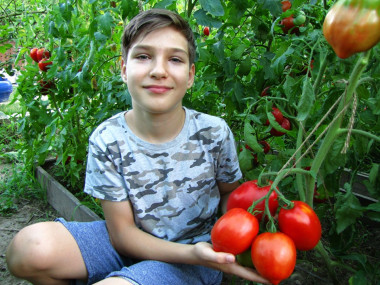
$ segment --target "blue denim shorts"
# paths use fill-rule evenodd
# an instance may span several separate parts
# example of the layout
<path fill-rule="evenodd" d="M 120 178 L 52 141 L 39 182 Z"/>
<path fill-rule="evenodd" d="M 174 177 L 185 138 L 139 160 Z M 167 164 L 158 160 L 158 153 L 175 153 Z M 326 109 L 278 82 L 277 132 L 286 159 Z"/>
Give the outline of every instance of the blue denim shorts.
<path fill-rule="evenodd" d="M 181 264 L 174 264 L 150 260 L 136 260 L 119 255 L 111 244 L 106 226 L 105 221 L 84 222 L 67 222 L 62 218 L 55 220 L 61 222 L 69 231 L 73 236 L 79 247 L 83 257 L 88 273 L 88 280 L 87 284 L 92 284 L 108 277 L 120 277 L 127 280 L 133 284 L 140 285 L 195 285 L 200 284 L 216 285 L 221 283 L 223 277 L 222 272 L 216 270 L 201 266 Z"/>

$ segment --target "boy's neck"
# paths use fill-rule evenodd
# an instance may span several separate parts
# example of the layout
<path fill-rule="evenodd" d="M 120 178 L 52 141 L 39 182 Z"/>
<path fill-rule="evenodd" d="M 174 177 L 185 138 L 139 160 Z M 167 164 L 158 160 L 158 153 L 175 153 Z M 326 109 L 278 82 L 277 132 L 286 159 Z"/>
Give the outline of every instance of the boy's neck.
<path fill-rule="evenodd" d="M 143 112 L 139 112 L 133 109 L 125 114 L 125 119 L 129 127 L 135 135 L 143 140 L 154 144 L 158 144 L 168 142 L 173 140 L 181 131 L 185 121 L 186 113 L 182 106 L 176 108 L 172 111 L 164 114 L 154 114 Z"/>

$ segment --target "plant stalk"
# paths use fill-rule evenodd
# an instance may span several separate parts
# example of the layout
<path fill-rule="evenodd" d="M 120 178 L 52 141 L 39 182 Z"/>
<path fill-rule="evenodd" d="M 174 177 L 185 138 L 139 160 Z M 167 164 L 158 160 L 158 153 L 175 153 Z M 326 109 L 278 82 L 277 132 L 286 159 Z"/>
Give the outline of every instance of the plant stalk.
<path fill-rule="evenodd" d="M 339 133 L 340 128 L 345 112 L 340 113 L 346 104 L 350 104 L 352 99 L 358 83 L 363 72 L 368 62 L 370 51 L 367 51 L 359 58 L 350 76 L 345 96 L 343 96 L 336 111 L 336 116 L 340 115 L 331 126 L 327 132 L 323 141 L 315 157 L 311 166 L 311 171 L 317 173 L 319 170 L 328 153 Z M 306 196 L 306 201 L 312 208 L 313 204 L 313 191 L 307 191 Z M 314 189 L 315 182 L 315 178 L 311 178 L 307 187 L 308 190 Z"/>
<path fill-rule="evenodd" d="M 335 141 L 335 140 L 339 134 L 341 125 L 345 112 L 340 112 L 345 108 L 346 104 L 350 104 L 359 81 L 362 74 L 366 66 L 367 66 L 370 53 L 370 51 L 366 51 L 362 56 L 360 56 L 350 76 L 345 96 L 342 96 L 342 98 L 336 112 L 337 116 L 339 116 L 331 126 L 327 132 L 325 137 L 315 157 L 311 166 L 311 171 L 318 173 L 320 167 L 328 154 L 330 149 Z M 339 284 L 336 274 L 332 267 L 332 262 L 329 256 L 322 243 L 319 242 L 316 249 L 321 255 L 327 267 L 329 274 L 330 278 L 333 280 L 334 284 Z M 313 204 L 313 191 L 310 190 L 313 189 L 315 182 L 315 178 L 312 177 L 309 181 L 309 185 L 306 186 L 308 190 L 306 194 L 306 201 L 312 208 Z"/>

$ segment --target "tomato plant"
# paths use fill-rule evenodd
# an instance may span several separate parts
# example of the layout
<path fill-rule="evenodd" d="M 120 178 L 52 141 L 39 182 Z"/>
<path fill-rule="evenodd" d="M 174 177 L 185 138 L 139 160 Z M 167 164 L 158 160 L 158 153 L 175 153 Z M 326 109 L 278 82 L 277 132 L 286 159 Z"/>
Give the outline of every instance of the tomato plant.
<path fill-rule="evenodd" d="M 89 133 L 102 121 L 120 111 L 131 108 L 131 97 L 120 77 L 120 52 L 118 48 L 124 25 L 142 9 L 163 8 L 176 11 L 188 20 L 194 31 L 197 49 L 197 79 L 184 98 L 184 105 L 202 112 L 221 117 L 226 120 L 234 135 L 239 149 L 239 160 L 244 182 L 260 178 L 273 181 L 278 199 L 301 200 L 311 205 L 321 218 L 331 223 L 324 233 L 326 238 L 308 253 L 309 262 L 315 260 L 329 271 L 329 277 L 333 282 L 337 264 L 345 263 L 344 255 L 354 254 L 367 263 L 352 261 L 353 267 L 345 272 L 344 280 L 361 278 L 364 271 L 367 284 L 376 284 L 376 273 L 369 261 L 378 258 L 372 253 L 358 252 L 351 239 L 362 234 L 357 226 L 359 220 L 364 216 L 377 224 L 380 212 L 375 201 L 361 206 L 355 193 L 356 173 L 366 172 L 365 186 L 371 199 L 379 200 L 379 141 L 378 128 L 380 124 L 379 103 L 380 45 L 375 45 L 368 51 L 342 60 L 336 56 L 323 35 L 324 18 L 335 1 L 224 1 L 219 0 L 207 1 L 142 1 L 132 0 L 110 1 L 26 1 L 14 0 L 11 5 L 0 5 L 0 53 L 7 51 L 13 46 L 8 42 L 13 41 L 17 50 L 10 59 L 0 63 L 1 73 L 19 73 L 14 97 L 21 109 L 18 124 L 25 143 L 20 146 L 25 165 L 33 176 L 35 164 L 42 165 L 49 156 L 57 157 L 57 173 L 64 178 L 70 189 L 83 189 L 84 166 L 77 162 L 85 160 Z M 54 55 L 54 63 L 48 72 L 41 72 L 29 56 L 32 47 L 43 47 Z M 272 113 L 274 105 L 289 122 L 286 135 L 276 136 L 277 132 L 286 133 Z M 328 27 L 336 39 L 344 37 L 346 31 L 341 24 L 338 30 Z M 359 27 L 367 21 L 361 17 L 372 7 L 365 6 L 357 15 Z M 363 36 L 375 35 L 379 28 L 367 29 Z M 344 169 L 351 169 L 347 183 L 343 183 Z M 349 10 L 346 28 L 354 27 L 354 22 L 349 20 L 352 14 Z M 214 32 L 212 37 L 204 35 L 205 26 Z M 329 197 L 328 203 L 317 204 L 318 198 Z M 55 83 L 49 90 L 41 81 Z M 271 150 L 267 153 L 262 141 L 267 141 Z M 357 40 L 353 46 L 365 44 L 367 40 Z M 314 197 L 315 185 L 322 196 Z M 303 166 L 311 166 L 310 172 L 306 173 Z M 334 263 L 327 261 L 332 256 Z M 285 25 L 290 29 L 284 33 Z"/>
<path fill-rule="evenodd" d="M 227 204 L 227 210 L 235 208 L 241 208 L 247 210 L 251 207 L 254 202 L 267 195 L 270 189 L 272 183 L 270 180 L 269 185 L 261 186 L 258 185 L 258 180 L 254 180 L 250 181 L 247 181 L 243 183 L 231 193 L 228 199 Z M 269 211 L 273 216 L 276 212 L 278 207 L 277 194 L 274 190 L 268 198 Z M 264 214 L 265 204 L 265 200 L 263 200 L 254 207 L 253 211 L 258 211 L 254 214 L 260 222 Z"/>
<path fill-rule="evenodd" d="M 295 245 L 298 250 L 310 250 L 314 248 L 320 240 L 322 231 L 321 224 L 319 219 L 317 215 L 314 211 L 309 205 L 304 202 L 300 201 L 292 201 L 295 206 L 289 209 L 281 208 L 278 215 L 278 223 L 280 231 L 286 234 L 294 241 Z"/>
<path fill-rule="evenodd" d="M 247 250 L 251 245 L 254 238 L 257 234 L 259 230 L 259 225 L 255 216 L 245 210 L 239 208 L 235 208 L 228 211 L 221 217 L 217 221 L 213 227 L 211 233 L 211 239 L 214 250 L 217 251 L 227 252 L 236 255 L 240 254 Z"/>
<path fill-rule="evenodd" d="M 254 266 L 259 273 L 273 284 L 278 284 L 283 280 L 288 278 L 293 273 L 296 262 L 296 248 L 292 239 L 283 233 L 279 232 L 271 233 L 273 232 L 265 232 L 258 235 L 252 244 L 251 251 L 252 261 Z"/>

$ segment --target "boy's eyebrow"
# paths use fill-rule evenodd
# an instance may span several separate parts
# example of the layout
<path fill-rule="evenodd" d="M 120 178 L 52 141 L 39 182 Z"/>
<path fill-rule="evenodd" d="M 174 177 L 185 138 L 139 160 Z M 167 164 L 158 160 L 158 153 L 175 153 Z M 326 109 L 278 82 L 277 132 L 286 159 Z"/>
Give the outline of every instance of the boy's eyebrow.
<path fill-rule="evenodd" d="M 132 47 L 133 50 L 151 50 L 155 49 L 155 47 L 148 45 L 144 45 L 138 44 Z M 188 55 L 188 52 L 185 50 L 181 48 L 171 47 L 173 48 L 168 48 L 170 51 L 175 52 L 186 53 L 184 54 Z"/>

